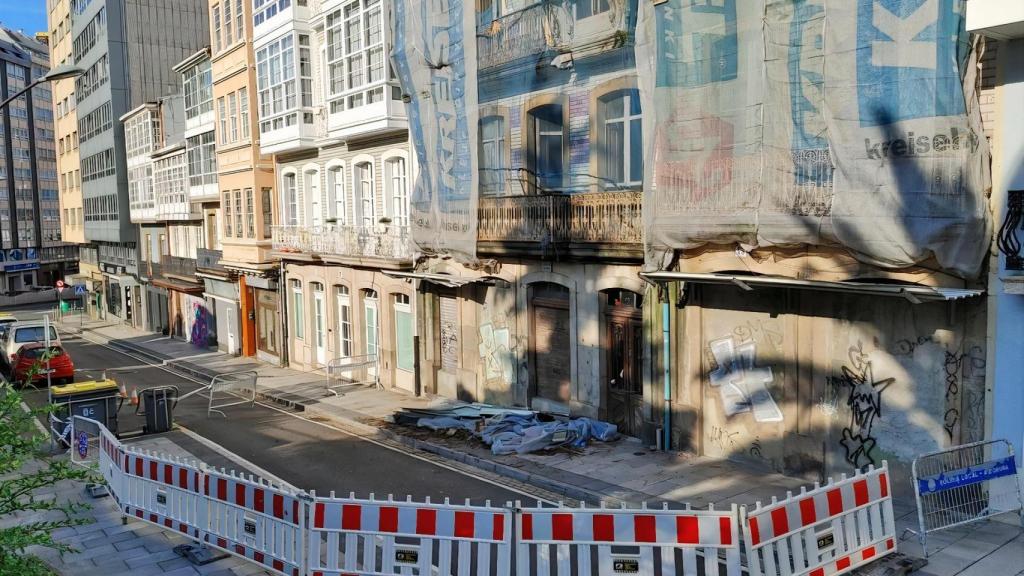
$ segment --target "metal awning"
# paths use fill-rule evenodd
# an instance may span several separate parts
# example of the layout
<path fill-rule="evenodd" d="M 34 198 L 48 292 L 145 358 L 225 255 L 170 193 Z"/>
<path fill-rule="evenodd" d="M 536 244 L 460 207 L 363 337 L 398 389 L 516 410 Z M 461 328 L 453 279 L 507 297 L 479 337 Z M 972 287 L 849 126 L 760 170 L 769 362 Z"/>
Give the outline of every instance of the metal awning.
<path fill-rule="evenodd" d="M 902 297 L 915 304 L 924 302 L 951 301 L 980 296 L 985 291 L 974 289 L 952 288 L 942 288 L 908 284 L 889 284 L 843 281 L 804 280 L 773 276 L 737 275 L 714 273 L 695 273 L 661 271 L 640 273 L 642 277 L 652 282 L 689 282 L 705 284 L 732 285 L 751 292 L 757 288 L 790 288 L 866 295 Z"/>
<path fill-rule="evenodd" d="M 447 274 L 442 274 L 419 272 L 383 271 L 380 271 L 385 275 L 393 278 L 408 279 L 415 279 L 436 284 L 450 288 L 456 288 L 473 283 L 492 283 L 495 281 L 507 282 L 507 280 L 497 276 L 469 277 L 460 277 Z"/>

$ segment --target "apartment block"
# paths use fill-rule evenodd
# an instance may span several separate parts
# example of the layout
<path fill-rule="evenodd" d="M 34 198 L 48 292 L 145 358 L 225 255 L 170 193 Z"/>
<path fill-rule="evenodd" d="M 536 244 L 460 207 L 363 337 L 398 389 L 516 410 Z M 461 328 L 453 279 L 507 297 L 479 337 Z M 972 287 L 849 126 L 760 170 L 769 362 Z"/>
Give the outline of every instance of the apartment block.
<path fill-rule="evenodd" d="M 56 139 L 52 87 L 44 83 L 33 88 L 0 111 L 0 217 L 0 292 L 18 292 L 36 286 L 53 286 L 54 282 L 76 272 L 77 248 L 64 244 L 61 228 Z M 22 90 L 34 80 L 46 74 L 50 67 L 50 52 L 46 33 L 35 39 L 21 32 L 0 27 L 0 93 L 5 98 Z"/>

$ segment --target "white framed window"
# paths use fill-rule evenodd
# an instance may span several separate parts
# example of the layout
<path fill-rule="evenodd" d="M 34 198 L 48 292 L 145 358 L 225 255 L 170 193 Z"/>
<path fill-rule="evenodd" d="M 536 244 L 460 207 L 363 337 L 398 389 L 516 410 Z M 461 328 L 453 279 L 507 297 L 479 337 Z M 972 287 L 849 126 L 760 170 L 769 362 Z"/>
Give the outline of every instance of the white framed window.
<path fill-rule="evenodd" d="M 314 226 L 321 226 L 323 223 L 323 214 L 321 202 L 320 183 L 320 175 L 318 170 L 307 170 L 304 174 L 305 191 L 309 204 L 309 216 L 306 220 Z"/>
<path fill-rule="evenodd" d="M 377 221 L 376 210 L 376 202 L 374 184 L 373 168 L 371 162 L 361 162 L 355 165 L 354 173 L 355 189 L 359 202 L 359 214 L 361 227 L 371 227 L 375 225 Z"/>
<path fill-rule="evenodd" d="M 220 138 L 220 144 L 226 144 L 229 142 L 228 119 L 225 101 L 225 97 L 222 96 L 217 99 L 217 113 L 219 122 Z"/>
<path fill-rule="evenodd" d="M 291 280 L 292 296 L 292 312 L 294 337 L 298 339 L 304 339 L 304 309 L 303 290 L 301 280 Z"/>
<path fill-rule="evenodd" d="M 485 193 L 497 193 L 503 191 L 505 186 L 505 149 L 506 144 L 505 135 L 505 117 L 498 115 L 492 115 L 480 119 L 480 168 L 479 181 L 481 190 Z"/>
<path fill-rule="evenodd" d="M 214 52 L 220 52 L 222 44 L 221 39 L 222 28 L 221 21 L 221 8 L 219 4 L 213 7 L 213 32 L 212 34 L 214 46 Z"/>
<path fill-rule="evenodd" d="M 270 124 L 266 121 L 297 107 L 295 73 L 294 37 L 289 34 L 263 47 L 256 52 L 259 113 L 261 120 L 261 131 L 268 131 Z M 265 124 L 268 128 L 264 129 Z"/>
<path fill-rule="evenodd" d="M 603 141 L 599 149 L 605 153 L 599 164 L 604 167 L 603 180 L 608 187 L 637 187 L 642 184 L 643 174 L 643 149 L 641 111 L 638 89 L 627 89 L 614 92 L 599 98 L 598 118 L 601 123 L 599 133 Z"/>
<path fill-rule="evenodd" d="M 245 38 L 245 27 L 243 21 L 244 16 L 243 7 L 243 0 L 235 0 L 236 38 L 240 41 Z M 226 0 L 229 2 L 232 0 Z"/>
<path fill-rule="evenodd" d="M 336 290 L 337 318 L 339 341 L 339 355 L 344 358 L 352 357 L 353 353 L 353 342 L 350 292 L 348 287 L 343 285 L 337 285 Z"/>
<path fill-rule="evenodd" d="M 296 173 L 286 173 L 283 177 L 283 182 L 284 202 L 287 208 L 285 216 L 288 226 L 298 226 L 300 222 L 299 217 L 299 209 L 297 183 Z"/>
<path fill-rule="evenodd" d="M 192 119 L 213 110 L 212 83 L 212 76 L 211 63 L 208 59 L 198 64 L 189 68 L 184 72 L 183 85 L 186 119 Z"/>
<path fill-rule="evenodd" d="M 233 36 L 232 32 L 234 24 L 232 17 L 232 0 L 225 0 L 223 7 L 224 27 L 223 26 L 224 34 L 224 39 L 223 46 L 226 48 L 233 44 Z"/>
<path fill-rule="evenodd" d="M 387 160 L 386 165 L 388 174 L 391 217 L 392 225 L 400 227 L 409 227 L 409 207 L 408 182 L 405 158 L 397 157 Z"/>
<path fill-rule="evenodd" d="M 232 206 L 232 195 L 230 191 L 224 191 L 223 194 L 222 209 L 225 237 L 231 237 L 233 233 L 232 219 L 233 215 Z"/>
<path fill-rule="evenodd" d="M 533 158 L 533 169 L 536 176 L 537 187 L 546 190 L 562 188 L 563 182 L 563 166 L 564 134 L 563 111 L 562 106 L 558 104 L 550 104 L 537 107 L 530 111 L 531 120 L 533 124 L 532 153 L 527 156 Z"/>
<path fill-rule="evenodd" d="M 332 112 L 355 108 L 382 100 L 384 93 L 383 84 L 389 77 L 385 53 L 382 2 L 378 0 L 354 0 L 327 14 L 326 25 L 327 36 L 328 92 Z"/>
<path fill-rule="evenodd" d="M 240 120 L 239 118 L 242 139 L 247 140 L 250 138 L 250 127 L 249 104 L 247 89 L 247 87 L 243 87 L 238 90 L 238 95 L 240 114 Z"/>
<path fill-rule="evenodd" d="M 238 123 L 237 94 L 233 92 L 227 95 L 227 104 L 228 122 L 230 130 L 230 142 L 237 142 L 239 138 Z"/>
<path fill-rule="evenodd" d="M 335 220 L 335 224 L 341 226 L 346 225 L 346 201 L 344 171 L 344 167 L 339 165 L 328 167 L 327 172 L 328 202 L 329 203 L 330 215 Z"/>

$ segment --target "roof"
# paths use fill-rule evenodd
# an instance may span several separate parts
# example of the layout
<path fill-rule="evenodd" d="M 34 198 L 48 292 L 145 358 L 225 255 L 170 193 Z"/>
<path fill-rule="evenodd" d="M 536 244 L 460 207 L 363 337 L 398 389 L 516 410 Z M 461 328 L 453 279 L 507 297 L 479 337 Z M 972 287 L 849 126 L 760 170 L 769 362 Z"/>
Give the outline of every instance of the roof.
<path fill-rule="evenodd" d="M 642 277 L 653 282 L 689 282 L 707 284 L 732 285 L 751 292 L 757 288 L 788 288 L 880 296 L 902 297 L 915 304 L 926 302 L 943 301 L 953 301 L 982 295 L 984 290 L 976 289 L 932 287 L 913 284 L 890 284 L 848 281 L 832 281 L 804 280 L 774 276 L 743 275 L 712 273 L 693 273 L 664 271 L 640 273 Z"/>

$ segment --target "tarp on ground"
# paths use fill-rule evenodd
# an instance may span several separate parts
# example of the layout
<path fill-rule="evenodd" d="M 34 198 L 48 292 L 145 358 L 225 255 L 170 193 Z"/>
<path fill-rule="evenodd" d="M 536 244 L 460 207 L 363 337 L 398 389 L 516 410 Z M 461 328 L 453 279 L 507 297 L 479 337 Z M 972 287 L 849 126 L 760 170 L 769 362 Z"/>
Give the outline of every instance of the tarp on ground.
<path fill-rule="evenodd" d="M 883 267 L 906 267 L 934 257 L 942 268 L 967 278 L 978 275 L 991 236 L 986 194 L 989 188 L 989 150 L 981 129 L 975 89 L 977 55 L 964 28 L 964 0 L 671 0 L 639 3 L 636 50 L 645 132 L 644 214 L 648 268 L 665 267 L 674 249 L 692 249 L 707 244 L 737 244 L 746 249 L 772 245 L 829 244 L 845 246 L 861 259 Z"/>

